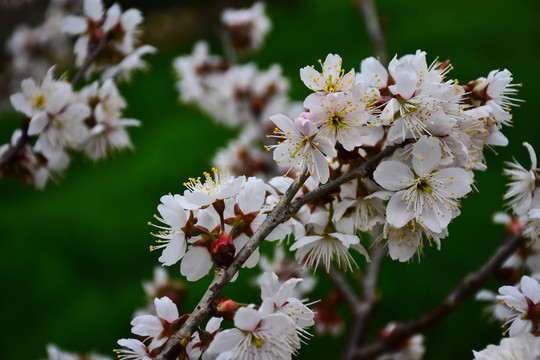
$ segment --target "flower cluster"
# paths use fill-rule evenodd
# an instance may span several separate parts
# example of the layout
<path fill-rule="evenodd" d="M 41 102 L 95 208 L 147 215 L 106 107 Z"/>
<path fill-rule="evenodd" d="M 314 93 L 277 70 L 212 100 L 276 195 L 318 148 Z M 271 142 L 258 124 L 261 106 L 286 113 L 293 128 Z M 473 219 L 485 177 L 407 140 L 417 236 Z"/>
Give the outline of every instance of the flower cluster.
<path fill-rule="evenodd" d="M 386 68 L 374 57 L 362 61 L 359 73 L 342 69 L 342 58 L 331 53 L 321 62 L 322 72 L 308 66 L 300 70 L 300 78 L 312 92 L 304 101 L 305 110 L 293 120 L 282 114 L 270 116 L 276 127 L 269 137 L 275 142 L 267 146 L 277 164 L 286 168 L 288 173 L 310 175 L 316 182 L 325 183 L 360 165 L 373 153 L 394 145 L 394 153 L 380 163 L 373 174 L 373 180 L 359 180 L 343 185 L 333 197 L 332 220 L 352 221 L 353 231 L 371 232 L 377 222 L 385 225 L 381 237 L 386 239 L 391 258 L 406 261 L 422 249 L 422 239 L 424 234 L 440 248 L 440 240 L 448 235 L 448 226 L 452 219 L 459 215 L 460 199 L 472 190 L 474 179 L 473 170 L 482 170 L 486 168 L 482 151 L 488 145 L 506 145 L 507 141 L 500 129 L 511 121 L 510 106 L 516 104 L 516 87 L 508 70 L 491 72 L 487 78 L 481 78 L 461 87 L 455 80 L 445 80 L 451 68 L 448 62 L 434 62 L 428 67 L 425 52 L 418 50 L 416 53 L 393 59 Z M 314 258 L 302 253 L 307 262 L 316 266 Z"/>
<path fill-rule="evenodd" d="M 226 52 L 226 58 L 210 54 L 208 44 L 202 40 L 194 46 L 192 54 L 181 56 L 175 59 L 173 65 L 178 78 L 177 86 L 182 102 L 195 105 L 209 115 L 216 121 L 232 127 L 240 127 L 241 131 L 237 139 L 231 142 L 215 156 L 213 162 L 215 166 L 226 163 L 230 165 L 230 170 L 233 175 L 257 176 L 265 179 L 283 173 L 277 169 L 270 156 L 261 150 L 265 140 L 265 136 L 270 129 L 271 124 L 268 120 L 271 115 L 277 113 L 292 113 L 301 106 L 288 98 L 289 82 L 283 77 L 281 67 L 275 64 L 266 70 L 262 70 L 253 62 L 241 64 L 237 62 L 239 56 L 254 52 L 262 46 L 263 40 L 271 27 L 270 21 L 264 12 L 264 5 L 256 2 L 250 9 L 226 9 L 222 14 L 222 25 L 224 45 Z"/>
<path fill-rule="evenodd" d="M 138 25 L 142 20 L 140 13 L 132 9 L 121 15 L 118 5 L 113 6 L 104 16 L 101 1 L 85 0 L 85 11 L 89 18 L 81 18 L 67 15 L 64 20 L 64 27 L 75 33 L 74 28 L 85 26 L 85 35 L 78 40 L 75 48 L 78 56 L 77 65 L 82 67 L 78 70 L 81 74 L 87 70 L 82 64 L 90 55 L 99 56 L 89 63 L 94 70 L 101 69 L 103 81 L 96 81 L 77 91 L 74 88 L 77 77 L 70 84 L 64 76 L 57 80 L 54 76 L 55 66 L 50 67 L 41 82 L 29 77 L 21 82 L 21 91 L 10 96 L 12 107 L 25 116 L 22 127 L 14 132 L 11 142 L 0 147 L 0 177 L 16 176 L 26 183 L 35 185 L 39 189 L 44 187 L 48 179 L 56 177 L 66 169 L 70 160 L 67 150 L 83 151 L 93 161 L 104 158 L 109 151 L 133 147 L 126 128 L 140 125 L 139 120 L 123 118 L 122 114 L 126 106 L 126 102 L 118 92 L 113 75 L 119 77 L 126 76 L 134 69 L 141 67 L 140 60 L 128 59 L 133 53 L 143 54 L 133 48 Z M 125 50 L 125 54 L 114 57 L 120 62 L 116 65 L 98 61 L 100 56 L 109 57 L 107 48 L 98 49 L 94 37 L 106 36 L 105 45 Z M 77 53 L 83 47 L 85 53 Z M 35 138 L 35 144 L 30 144 Z"/>
<path fill-rule="evenodd" d="M 187 337 L 183 343 L 183 357 L 190 359 L 213 359 L 219 355 L 223 359 L 251 358 L 272 359 L 291 359 L 292 356 L 310 336 L 306 329 L 313 325 L 314 312 L 294 295 L 295 288 L 303 279 L 291 279 L 283 283 L 279 281 L 276 274 L 267 271 L 260 280 L 262 304 L 242 306 L 231 299 L 222 298 L 216 303 L 214 312 L 216 316 L 209 320 L 204 330 L 199 329 L 195 335 Z M 155 357 L 169 338 L 185 321 L 186 316 L 179 316 L 177 307 L 168 297 L 154 298 L 155 314 L 142 314 L 132 319 L 132 333 L 141 337 L 143 341 L 135 339 L 121 339 L 117 342 L 122 348 L 115 351 L 120 359 L 131 359 L 148 360 Z M 234 322 L 234 328 L 222 330 L 223 320 Z"/>
<path fill-rule="evenodd" d="M 263 222 L 272 206 L 267 203 L 267 193 L 273 193 L 272 189 L 260 179 L 255 178 L 235 177 L 229 174 L 227 167 L 213 168 L 213 174 L 205 173 L 204 178 L 190 179 L 183 194 L 171 194 L 163 196 L 158 207 L 159 216 L 153 216 L 164 225 L 153 225 L 161 230 L 153 235 L 158 238 L 156 245 L 150 247 L 151 251 L 162 250 L 159 260 L 164 266 L 170 266 L 181 260 L 180 272 L 190 281 L 196 281 L 208 273 L 214 264 L 219 267 L 227 267 L 232 261 L 236 253 L 243 248 L 249 239 Z M 277 227 L 266 239 L 272 241 L 284 239 L 292 230 L 291 224 L 287 222 Z M 257 249 L 246 262 L 243 267 L 254 267 L 259 261 L 259 253 Z"/>
<path fill-rule="evenodd" d="M 51 344 L 47 346 L 47 356 L 48 354 L 47 360 L 112 360 L 112 358 L 110 357 L 97 354 L 86 354 L 82 355 L 61 350 L 56 346 Z"/>
<path fill-rule="evenodd" d="M 10 58 L 3 75 L 7 78 L 9 90 L 14 91 L 19 87 L 22 80 L 29 77 L 38 78 L 42 77 L 53 64 L 64 64 L 70 57 L 71 47 L 67 36 L 62 33 L 61 27 L 62 19 L 69 13 L 81 5 L 83 1 L 77 0 L 51 0 L 44 14 L 44 18 L 43 22 L 35 27 L 31 27 L 27 24 L 21 24 L 17 26 L 11 35 L 6 41 L 6 50 Z"/>
<path fill-rule="evenodd" d="M 129 9 L 123 13 L 119 4 L 115 4 L 105 11 L 101 0 L 84 0 L 84 17 L 70 15 L 64 18 L 62 25 L 62 30 L 71 35 L 79 35 L 74 48 L 77 66 L 81 67 L 87 59 L 90 53 L 103 42 L 105 47 L 97 56 L 86 72 L 88 76 L 94 71 L 103 70 L 101 76 L 103 80 L 114 76 L 123 79 L 129 79 L 133 70 L 144 68 L 145 64 L 141 59 L 142 55 L 155 52 L 155 48 L 149 45 L 138 46 L 139 25 L 142 23 L 143 17 L 138 9 Z"/>
<path fill-rule="evenodd" d="M 263 3 L 258 2 L 253 4 L 251 8 L 243 9 L 225 9 L 222 13 L 221 18 L 223 26 L 224 34 L 227 40 L 237 53 L 241 54 L 245 54 L 253 52 L 259 49 L 263 42 L 264 38 L 271 29 L 271 24 L 270 19 L 264 14 L 265 7 Z"/>
<path fill-rule="evenodd" d="M 473 351 L 476 360 L 528 359 L 535 360 L 540 359 L 540 337 L 535 337 L 530 334 L 524 334 L 520 336 L 509 338 L 503 338 L 498 346 L 496 345 L 490 345 L 481 351 Z"/>

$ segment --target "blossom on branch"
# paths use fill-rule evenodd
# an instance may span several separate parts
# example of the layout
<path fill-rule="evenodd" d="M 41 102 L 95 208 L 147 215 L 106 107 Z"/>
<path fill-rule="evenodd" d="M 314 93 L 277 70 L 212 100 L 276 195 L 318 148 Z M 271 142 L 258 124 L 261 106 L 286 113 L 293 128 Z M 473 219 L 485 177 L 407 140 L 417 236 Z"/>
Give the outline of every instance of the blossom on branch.
<path fill-rule="evenodd" d="M 328 139 L 320 135 L 315 124 L 309 120 L 301 117 L 293 120 L 281 114 L 270 117 L 277 127 L 273 135 L 269 136 L 273 138 L 280 139 L 276 145 L 267 146 L 267 150 L 274 149 L 273 155 L 276 162 L 280 166 L 289 168 L 289 171 L 294 169 L 301 171 L 305 168 L 307 174 L 312 176 L 314 180 L 320 183 L 327 183 L 329 176 L 329 170 L 327 157 L 334 157 L 337 153 L 332 144 Z"/>

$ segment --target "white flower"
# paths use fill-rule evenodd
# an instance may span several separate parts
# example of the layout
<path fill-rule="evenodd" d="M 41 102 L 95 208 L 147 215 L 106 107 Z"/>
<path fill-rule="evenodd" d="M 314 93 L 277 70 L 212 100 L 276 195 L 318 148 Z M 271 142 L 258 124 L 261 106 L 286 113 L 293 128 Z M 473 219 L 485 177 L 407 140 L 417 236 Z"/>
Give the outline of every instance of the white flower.
<path fill-rule="evenodd" d="M 397 228 L 387 223 L 385 225 L 383 238 L 387 239 L 387 244 L 390 257 L 394 260 L 398 260 L 401 262 L 409 261 L 415 253 L 421 254 L 423 247 L 423 236 L 425 233 L 429 241 L 433 240 L 436 244 L 438 250 L 440 250 L 441 244 L 440 239 L 445 237 L 449 234 L 446 228 L 440 232 L 436 233 L 419 225 L 414 221 L 410 221 L 402 227 Z"/>
<path fill-rule="evenodd" d="M 118 63 L 110 66 L 104 70 L 101 76 L 101 79 L 104 80 L 115 77 L 119 80 L 126 81 L 130 80 L 132 73 L 136 70 L 143 70 L 147 68 L 147 64 L 141 58 L 143 55 L 156 53 L 157 49 L 155 47 L 148 45 L 144 45 L 137 48 L 132 52 L 128 54 Z"/>
<path fill-rule="evenodd" d="M 342 58 L 338 55 L 328 54 L 324 62 L 319 61 L 322 68 L 322 74 L 315 70 L 313 66 L 307 66 L 299 70 L 301 79 L 307 87 L 314 91 L 315 93 L 309 95 L 305 100 L 304 105 L 310 107 L 318 104 L 324 94 L 340 92 L 348 92 L 352 91 L 355 84 L 355 71 L 353 69 L 346 74 L 344 74 L 344 70 L 341 69 L 342 65 Z"/>
<path fill-rule="evenodd" d="M 304 264 L 304 267 L 308 267 L 315 271 L 321 261 L 328 273 L 330 270 L 330 263 L 333 261 L 337 262 L 339 267 L 346 271 L 348 269 L 352 271 L 354 266 L 357 267 L 356 263 L 349 251 L 350 247 L 364 256 L 370 262 L 369 256 L 364 248 L 360 243 L 360 239 L 357 235 L 349 234 L 354 232 L 344 230 L 350 230 L 352 223 L 348 224 L 345 218 L 335 224 L 338 231 L 343 231 L 344 233 L 339 232 L 325 233 L 322 235 L 312 235 L 299 238 L 290 248 L 291 251 L 296 250 L 295 257 L 297 261 Z"/>
<path fill-rule="evenodd" d="M 403 226 L 413 219 L 424 227 L 436 233 L 442 232 L 459 212 L 457 199 L 471 191 L 472 177 L 467 171 L 459 168 L 438 168 L 441 164 L 441 152 L 439 142 L 436 138 L 423 137 L 413 146 L 412 157 L 412 170 L 405 164 L 395 161 L 383 161 L 374 172 L 374 178 L 377 183 L 388 190 L 397 191 L 391 198 L 387 207 L 387 221 L 392 225 L 398 228 Z"/>
<path fill-rule="evenodd" d="M 94 69 L 103 69 L 107 70 L 102 74 L 102 80 L 115 76 L 121 79 L 129 79 L 131 72 L 136 69 L 144 68 L 146 64 L 140 60 L 141 56 L 147 53 L 152 53 L 156 51 L 154 47 L 147 45 L 136 47 L 140 33 L 139 26 L 144 19 L 138 9 L 129 9 L 123 12 L 118 4 L 114 4 L 104 13 L 103 5 L 101 0 L 85 0 L 84 7 L 85 17 L 67 16 L 64 20 L 62 26 L 63 31 L 72 35 L 80 35 L 75 44 L 74 48 L 77 66 L 82 66 L 89 54 L 89 49 L 94 49 L 105 37 L 107 41 L 106 48 L 98 56 L 87 72 L 88 76 Z"/>
<path fill-rule="evenodd" d="M 309 338 L 309 333 L 305 329 L 310 326 L 314 325 L 314 312 L 306 306 L 303 302 L 294 296 L 295 287 L 304 280 L 300 278 L 292 278 L 282 283 L 278 279 L 277 275 L 272 272 L 265 272 L 259 280 L 261 288 L 261 297 L 263 301 L 261 307 L 261 311 L 268 314 L 277 313 L 282 313 L 289 316 L 294 322 L 296 326 L 296 337 L 293 344 L 299 349 L 301 342 L 300 337 Z"/>
<path fill-rule="evenodd" d="M 203 41 L 200 41 L 195 44 L 192 54 L 178 57 L 174 59 L 173 66 L 179 80 L 176 85 L 182 102 L 192 103 L 203 102 L 207 95 L 207 80 L 210 82 L 215 75 L 220 74 L 229 67 L 221 57 L 209 54 L 209 44 Z"/>
<path fill-rule="evenodd" d="M 329 171 L 327 156 L 332 158 L 338 154 L 330 141 L 319 134 L 316 125 L 308 119 L 298 118 L 293 121 L 285 115 L 278 114 L 270 117 L 277 127 L 272 136 L 282 140 L 278 144 L 267 147 L 268 150 L 274 149 L 273 156 L 278 165 L 292 169 L 297 168 L 300 172 L 306 167 L 307 173 L 320 183 L 327 183 L 329 176 Z"/>
<path fill-rule="evenodd" d="M 162 230 L 153 235 L 159 239 L 155 241 L 160 245 L 155 245 L 150 247 L 150 251 L 154 251 L 159 249 L 163 249 L 162 255 L 158 259 L 163 265 L 168 266 L 172 265 L 179 261 L 185 254 L 187 245 L 186 240 L 186 235 L 182 229 L 186 225 L 189 215 L 181 205 L 179 199 L 180 195 L 165 195 L 159 200 L 163 203 L 157 206 L 161 217 L 154 215 L 154 218 L 166 225 L 166 227 L 150 224 Z"/>
<path fill-rule="evenodd" d="M 311 117 L 319 129 L 321 135 L 328 138 L 333 145 L 337 142 L 341 143 L 346 150 L 351 151 L 357 146 L 362 145 L 363 128 L 370 116 L 365 110 L 365 104 L 352 96 L 344 93 L 338 93 L 332 96 L 323 95 L 320 105 L 311 107 Z"/>
<path fill-rule="evenodd" d="M 180 272 L 189 281 L 197 281 L 208 273 L 212 267 L 213 263 L 210 246 L 208 239 L 199 243 L 200 237 L 192 237 L 189 241 L 191 245 L 184 256 L 180 268 Z M 197 221 L 196 226 L 207 230 L 214 233 L 221 228 L 220 220 L 220 216 L 212 206 L 208 206 L 207 208 L 197 211 Z"/>
<path fill-rule="evenodd" d="M 504 286 L 498 289 L 500 294 L 496 297 L 504 305 L 506 305 L 508 311 L 505 320 L 507 320 L 505 325 L 511 323 L 510 327 L 508 330 L 511 337 L 517 336 L 524 333 L 531 332 L 536 336 L 540 335 L 540 284 L 538 280 L 528 276 L 522 276 L 519 286 Z"/>
<path fill-rule="evenodd" d="M 294 349 L 290 346 L 290 339 L 295 336 L 295 324 L 289 316 L 280 313 L 276 313 L 268 315 L 256 310 L 251 307 L 241 307 L 236 312 L 234 319 L 235 328 L 223 331 L 217 334 L 207 350 L 211 354 L 222 354 L 220 359 L 251 360 L 249 359 L 272 360 L 284 360 L 291 359 L 292 355 Z"/>
<path fill-rule="evenodd" d="M 82 359 L 89 360 L 111 360 L 110 357 L 94 354 L 89 354 L 81 355 L 60 350 L 56 345 L 50 344 L 47 347 L 48 360 L 78 360 Z"/>
<path fill-rule="evenodd" d="M 295 287 L 291 291 L 291 297 L 300 298 L 305 294 L 311 292 L 316 285 L 317 279 L 309 272 L 302 271 L 301 266 L 293 259 L 286 256 L 285 252 L 281 246 L 279 247 L 275 246 L 274 251 L 273 258 L 269 259 L 264 255 L 261 256 L 259 263 L 260 268 L 264 273 L 269 272 L 276 273 L 278 277 L 282 282 L 292 278 L 303 278 L 302 282 L 297 283 Z M 264 275 L 261 275 L 258 280 L 259 283 Z"/>
<path fill-rule="evenodd" d="M 263 42 L 264 38 L 271 29 L 271 24 L 270 19 L 266 16 L 264 3 L 258 2 L 253 4 L 250 8 L 242 9 L 225 9 L 221 16 L 221 20 L 225 28 L 226 33 L 233 46 L 240 52 L 250 52 L 259 49 Z"/>
<path fill-rule="evenodd" d="M 383 200 L 387 200 L 393 193 L 386 191 L 376 191 L 380 189 L 373 181 L 366 179 L 355 179 L 350 182 L 342 185 L 341 184 L 339 198 L 334 201 L 334 211 L 332 220 L 337 221 L 341 219 L 347 211 L 348 216 L 353 219 L 355 228 L 365 231 L 369 231 L 378 223 L 384 223 L 384 218 L 386 210 Z"/>
<path fill-rule="evenodd" d="M 192 210 L 207 206 L 218 200 L 222 200 L 234 197 L 239 193 L 245 181 L 245 176 L 235 177 L 230 175 L 227 164 L 224 170 L 222 164 L 217 168 L 212 168 L 213 175 L 205 172 L 203 182 L 200 177 L 196 179 L 190 177 L 189 181 L 183 184 L 188 188 L 184 193 L 182 205 L 187 209 Z"/>
<path fill-rule="evenodd" d="M 225 202 L 224 218 L 225 224 L 233 227 L 229 232 L 234 241 L 235 249 L 235 253 L 238 253 L 246 244 L 267 217 L 267 215 L 263 213 L 265 201 L 267 185 L 260 179 L 251 176 L 246 182 L 239 194 L 235 202 L 231 200 Z M 289 229 L 279 224 L 265 239 L 271 241 L 280 240 L 290 233 Z M 259 249 L 257 248 L 242 266 L 244 267 L 251 268 L 257 265 L 259 258 Z"/>
<path fill-rule="evenodd" d="M 151 315 L 141 315 L 136 317 L 131 321 L 132 329 L 132 333 L 138 335 L 151 338 L 153 348 L 163 345 L 172 334 L 171 331 L 179 317 L 177 306 L 167 297 L 163 297 L 161 298 L 155 298 L 154 302 L 157 316 Z"/>
<path fill-rule="evenodd" d="M 121 112 L 126 106 L 125 100 L 120 95 L 112 79 L 107 79 L 100 88 L 97 81 L 80 90 L 80 95 L 83 100 L 92 106 L 92 115 L 84 121 L 90 129 L 89 135 L 83 145 L 84 152 L 92 159 L 95 160 L 105 157 L 108 149 L 116 149 L 131 148 L 132 145 L 125 127 L 132 126 L 140 126 L 140 121 L 133 119 L 121 119 Z"/>
<path fill-rule="evenodd" d="M 423 335 L 419 334 L 415 334 L 396 346 L 396 351 L 377 357 L 377 360 L 421 360 L 425 353 L 424 340 Z M 393 331 L 397 330 L 397 324 L 391 321 L 381 332 L 380 336 L 385 337 L 391 335 Z"/>
<path fill-rule="evenodd" d="M 125 339 L 125 338 L 117 341 L 118 344 L 124 348 L 120 349 L 115 349 L 114 352 L 116 353 L 119 360 L 150 360 L 154 357 L 151 356 L 149 348 L 145 344 L 140 341 L 136 339 Z"/>
<path fill-rule="evenodd" d="M 471 82 L 466 85 L 466 89 L 470 92 L 470 99 L 474 106 L 484 108 L 490 114 L 489 119 L 495 123 L 498 127 L 511 124 L 512 116 L 509 111 L 511 106 L 516 106 L 520 100 L 514 97 L 519 90 L 515 88 L 522 84 L 510 84 L 513 79 L 511 72 L 506 69 L 502 71 L 498 70 L 494 70 L 489 73 L 487 78 L 480 78 L 475 81 Z"/>
<path fill-rule="evenodd" d="M 395 97 L 391 98 L 386 104 L 379 117 L 379 121 L 385 125 L 392 125 L 388 134 L 388 140 L 392 142 L 400 142 L 408 138 L 413 138 L 417 139 L 423 135 L 430 135 L 443 136 L 448 134 L 454 126 L 462 117 L 463 106 L 461 103 L 464 92 L 463 88 L 450 82 L 442 83 L 443 76 L 449 69 L 442 64 L 435 62 L 428 68 L 426 64 L 424 52 L 417 51 L 416 55 L 409 55 L 399 59 L 395 58 L 390 62 L 388 71 L 395 83 L 387 87 Z"/>
<path fill-rule="evenodd" d="M 199 359 L 203 351 L 208 349 L 200 339 L 199 333 L 197 332 L 186 347 L 186 352 L 188 356 L 188 359 L 192 360 Z M 208 322 L 205 328 L 206 332 L 210 333 L 210 335 L 215 336 L 219 332 L 222 320 L 222 318 L 212 317 Z M 202 355 L 202 360 L 212 360 L 215 358 L 206 351 Z"/>
<path fill-rule="evenodd" d="M 522 143 L 528 150 L 531 160 L 531 166 L 530 171 L 526 169 L 516 161 L 517 162 L 507 162 L 506 165 L 510 168 L 504 169 L 504 174 L 510 178 L 511 182 L 507 185 L 509 190 L 504 194 L 503 199 L 508 200 L 508 205 L 511 206 L 516 214 L 521 215 L 525 214 L 530 208 L 533 198 L 533 193 L 535 189 L 535 183 L 537 176 L 537 158 L 534 150 L 531 145 L 526 142 Z"/>
<path fill-rule="evenodd" d="M 68 167 L 70 160 L 68 153 L 61 147 L 55 147 L 52 145 L 47 137 L 39 137 L 33 149 L 35 153 L 40 155 L 46 160 L 43 160 L 38 156 L 40 160 L 35 172 L 35 185 L 38 189 L 42 189 L 45 185 L 46 181 L 50 178 L 54 179 L 56 175 L 60 174 Z"/>
<path fill-rule="evenodd" d="M 375 89 L 383 88 L 387 87 L 388 76 L 388 72 L 386 68 L 381 64 L 379 60 L 373 57 L 365 58 L 361 63 L 361 72 L 357 74 L 356 79 L 357 83 L 361 83 L 366 87 L 377 88 Z"/>
<path fill-rule="evenodd" d="M 62 98 L 70 99 L 72 96 L 72 89 L 70 84 L 62 80 L 54 80 L 53 77 L 54 66 L 49 68 L 45 76 L 40 84 L 36 84 L 35 80 L 31 78 L 26 79 L 21 82 L 21 91 L 10 96 L 11 103 L 16 110 L 21 112 L 31 118 L 45 110 L 50 99 L 59 96 L 54 94 L 60 93 Z M 59 102 L 58 98 L 53 100 Z"/>
<path fill-rule="evenodd" d="M 501 340 L 500 345 L 488 345 L 484 350 L 477 352 L 478 351 L 473 351 L 476 360 L 536 360 L 540 359 L 540 337 L 536 337 L 530 334 L 525 333 L 517 337 L 505 338 Z"/>

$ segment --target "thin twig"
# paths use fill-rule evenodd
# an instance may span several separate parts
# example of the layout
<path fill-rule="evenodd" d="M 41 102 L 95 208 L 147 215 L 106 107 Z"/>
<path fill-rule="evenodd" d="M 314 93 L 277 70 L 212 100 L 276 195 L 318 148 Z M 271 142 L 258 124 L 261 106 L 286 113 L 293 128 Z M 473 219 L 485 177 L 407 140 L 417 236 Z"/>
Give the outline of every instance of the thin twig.
<path fill-rule="evenodd" d="M 374 247 L 372 254 L 372 262 L 369 263 L 367 272 L 363 279 L 363 293 L 364 297 L 362 317 L 362 327 L 357 339 L 357 346 L 363 344 L 366 340 L 368 329 L 373 313 L 378 302 L 377 289 L 376 289 L 381 266 L 388 252 L 386 247 L 380 245 Z"/>
<path fill-rule="evenodd" d="M 294 200 L 291 204 L 289 211 L 294 214 L 305 204 L 328 193 L 338 186 L 357 178 L 366 177 L 373 169 L 376 164 L 385 157 L 390 155 L 397 149 L 405 145 L 405 143 L 397 145 L 389 146 L 384 149 L 358 167 L 343 175 L 338 178 L 320 186 L 314 190 Z"/>
<path fill-rule="evenodd" d="M 25 146 L 29 142 L 30 138 L 27 133 L 28 128 L 27 124 L 26 127 L 23 121 L 22 131 L 21 135 L 16 144 L 6 152 L 4 156 L 0 160 L 0 171 L 8 164 L 12 161 L 17 158 L 19 153 Z M 25 117 L 25 121 L 27 120 Z"/>
<path fill-rule="evenodd" d="M 331 266 L 328 276 L 331 281 L 347 304 L 348 307 L 353 311 L 361 305 L 360 299 L 349 284 L 344 273 L 341 269 L 336 268 L 335 266 Z"/>
<path fill-rule="evenodd" d="M 112 38 L 110 34 L 105 34 L 107 35 L 103 36 L 87 57 L 85 61 L 79 69 L 71 81 L 71 86 L 74 87 L 80 80 L 99 55 L 102 50 L 108 45 Z"/>
<path fill-rule="evenodd" d="M 430 312 L 413 322 L 400 325 L 387 337 L 380 339 L 369 345 L 359 349 L 355 352 L 353 358 L 364 360 L 372 359 L 395 348 L 402 342 L 414 335 L 437 324 L 452 312 L 458 308 L 467 298 L 473 295 L 480 290 L 486 280 L 494 274 L 499 269 L 509 256 L 515 252 L 525 240 L 521 234 L 509 234 L 503 243 L 489 260 L 480 268 L 475 272 L 465 277 L 461 282 L 444 300 L 440 305 Z"/>
<path fill-rule="evenodd" d="M 374 52 L 376 56 L 378 56 L 382 64 L 385 65 L 387 64 L 387 56 L 386 39 L 379 22 L 378 17 L 377 10 L 375 4 L 375 0 L 358 0 L 358 7 L 364 18 L 366 26 L 370 39 L 372 43 Z"/>
<path fill-rule="evenodd" d="M 371 261 L 364 276 L 360 280 L 360 284 L 363 290 L 363 300 L 359 303 L 355 309 L 351 309 L 352 319 L 351 328 L 349 332 L 346 346 L 342 356 L 343 360 L 351 359 L 358 346 L 364 343 L 367 336 L 368 331 L 378 300 L 376 290 L 381 265 L 387 254 L 387 249 L 383 246 L 375 245 L 371 254 Z"/>

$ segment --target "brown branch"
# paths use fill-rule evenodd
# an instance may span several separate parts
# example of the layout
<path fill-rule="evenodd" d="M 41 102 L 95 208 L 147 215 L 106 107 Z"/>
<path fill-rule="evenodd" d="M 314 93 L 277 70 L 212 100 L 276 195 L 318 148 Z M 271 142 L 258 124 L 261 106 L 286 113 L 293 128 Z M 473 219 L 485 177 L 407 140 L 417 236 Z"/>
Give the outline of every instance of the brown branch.
<path fill-rule="evenodd" d="M 358 0 L 357 5 L 358 8 L 364 18 L 367 30 L 371 41 L 373 46 L 374 53 L 380 60 L 383 65 L 387 65 L 387 58 L 386 39 L 379 22 L 378 17 L 375 0 Z"/>
<path fill-rule="evenodd" d="M 376 341 L 372 344 L 356 350 L 351 358 L 365 360 L 372 359 L 395 348 L 401 343 L 415 334 L 419 333 L 439 323 L 452 312 L 462 305 L 465 299 L 475 294 L 481 288 L 485 281 L 495 273 L 499 269 L 509 256 L 515 252 L 525 240 L 520 233 L 518 234 L 508 234 L 504 242 L 484 265 L 475 272 L 465 277 L 461 282 L 444 300 L 440 305 L 430 312 L 413 322 L 400 325 L 387 337 Z"/>
<path fill-rule="evenodd" d="M 398 145 L 389 146 L 384 149 L 358 167 L 343 175 L 338 178 L 320 186 L 314 190 L 294 200 L 291 204 L 289 211 L 293 214 L 297 212 L 300 208 L 302 206 L 313 200 L 322 196 L 328 193 L 338 186 L 357 178 L 366 177 L 369 173 L 373 171 L 374 167 L 379 161 L 393 153 L 397 149 L 405 145 L 407 143 L 403 143 Z"/>
<path fill-rule="evenodd" d="M 360 280 L 360 284 L 363 290 L 363 300 L 351 311 L 352 315 L 352 323 L 349 331 L 348 338 L 342 357 L 343 360 L 351 359 L 355 351 L 359 345 L 364 343 L 367 336 L 367 334 L 378 300 L 376 292 L 376 288 L 382 263 L 387 254 L 387 249 L 382 246 L 375 245 L 371 255 L 371 263 L 369 263 L 366 273 Z"/>
<path fill-rule="evenodd" d="M 22 130 L 21 128 L 22 133 L 16 144 L 8 150 L 2 158 L 0 158 L 0 173 L 2 169 L 19 156 L 19 152 L 23 149 L 28 142 L 29 142 L 30 138 L 27 133 L 28 127 L 28 117 L 23 120 Z"/>
<path fill-rule="evenodd" d="M 333 266 L 331 266 L 328 276 L 332 283 L 338 291 L 347 304 L 352 313 L 362 304 L 360 299 L 349 284 L 345 275 L 343 271 Z"/>
<path fill-rule="evenodd" d="M 70 83 L 72 87 L 76 87 L 75 86 L 85 74 L 86 72 L 96 59 L 99 55 L 112 40 L 112 36 L 109 34 L 107 34 L 100 39 L 100 40 L 94 47 L 87 57 L 85 61 L 79 69 L 73 78 Z"/>

